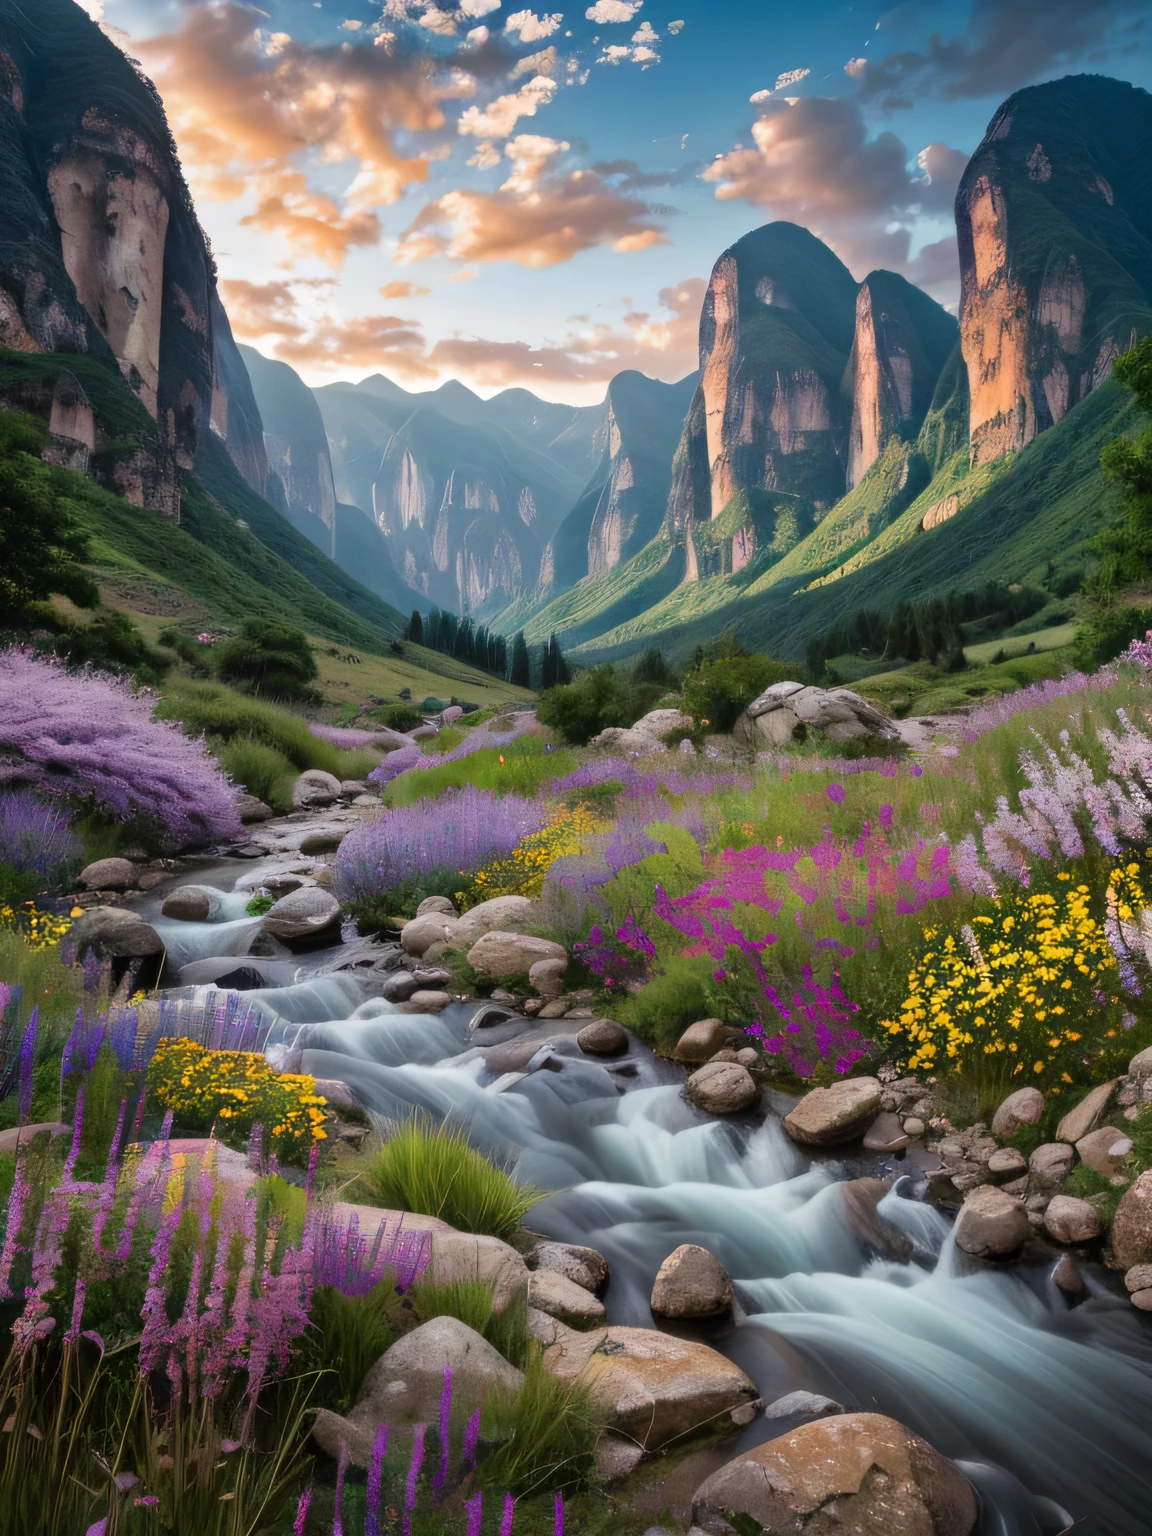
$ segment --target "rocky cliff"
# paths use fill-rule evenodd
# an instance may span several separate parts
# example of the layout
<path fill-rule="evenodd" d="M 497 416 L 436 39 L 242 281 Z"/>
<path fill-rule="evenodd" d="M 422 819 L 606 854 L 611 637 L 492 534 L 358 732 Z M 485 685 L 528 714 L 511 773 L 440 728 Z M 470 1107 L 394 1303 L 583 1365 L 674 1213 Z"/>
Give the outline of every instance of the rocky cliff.
<path fill-rule="evenodd" d="M 1146 149 L 1152 138 L 1152 95 L 1128 84 L 1098 76 L 1078 76 L 1019 91 L 998 110 L 962 178 L 956 201 L 962 284 L 960 327 L 971 400 L 970 431 L 974 463 L 986 463 L 1021 447 L 1057 421 L 1108 377 L 1114 359 L 1138 335 L 1152 329 L 1152 165 Z"/>
<path fill-rule="evenodd" d="M 216 337 L 215 268 L 181 172 L 161 104 L 152 86 L 72 0 L 38 0 L 37 6 L 0 8 L 0 205 L 4 210 L 0 249 L 0 345 L 21 353 L 78 353 L 115 366 L 156 427 L 147 440 L 128 447 L 115 421 L 96 411 L 94 464 L 111 485 L 130 500 L 179 515 L 179 475 L 193 466 L 198 434 L 227 419 L 229 391 L 239 385 L 230 333 Z M 258 469 L 247 400 L 237 403 L 235 431 L 223 430 L 246 475 Z"/>
<path fill-rule="evenodd" d="M 260 493 L 329 556 L 334 553 L 337 501 L 329 445 L 319 407 L 312 392 L 289 365 L 266 358 L 250 346 L 240 346 L 239 353 L 249 377 L 263 427 L 263 444 L 268 472 Z"/>

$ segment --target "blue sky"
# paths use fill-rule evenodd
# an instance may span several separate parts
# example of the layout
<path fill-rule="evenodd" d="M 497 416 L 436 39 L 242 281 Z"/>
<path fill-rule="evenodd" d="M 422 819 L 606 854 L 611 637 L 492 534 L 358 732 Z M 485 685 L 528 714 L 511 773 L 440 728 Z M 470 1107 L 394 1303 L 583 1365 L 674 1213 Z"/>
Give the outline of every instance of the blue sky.
<path fill-rule="evenodd" d="M 736 237 L 773 218 L 793 218 L 828 240 L 859 278 L 876 265 L 900 270 L 950 306 L 957 298 L 950 204 L 960 172 L 996 107 L 1012 90 L 1071 72 L 1096 71 L 1152 87 L 1152 27 L 1144 0 L 911 0 L 892 9 L 830 0 L 785 5 L 699 0 L 597 0 L 537 9 L 509 0 L 298 0 L 85 0 L 85 5 L 159 84 L 203 221 L 217 252 L 225 300 L 238 333 L 317 383 L 382 371 L 415 389 L 455 375 L 483 393 L 523 383 L 549 398 L 591 402 L 621 366 L 672 379 L 693 368 L 699 303 L 714 260 Z"/>

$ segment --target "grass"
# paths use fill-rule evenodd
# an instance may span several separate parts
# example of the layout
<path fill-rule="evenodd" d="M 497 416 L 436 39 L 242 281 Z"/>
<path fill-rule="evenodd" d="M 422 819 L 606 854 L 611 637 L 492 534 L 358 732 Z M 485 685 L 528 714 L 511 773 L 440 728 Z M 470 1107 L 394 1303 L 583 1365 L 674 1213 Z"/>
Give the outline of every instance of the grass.
<path fill-rule="evenodd" d="M 502 1356 L 518 1367 L 524 1367 L 529 1355 L 529 1336 L 527 1330 L 527 1298 L 523 1293 L 501 1311 L 493 1311 L 494 1289 L 491 1284 L 481 1281 L 456 1280 L 442 1284 L 422 1283 L 413 1288 L 412 1297 L 421 1323 L 443 1316 L 456 1318 L 487 1339 Z"/>
<path fill-rule="evenodd" d="M 532 797 L 554 777 L 561 777 L 573 771 L 579 760 L 573 752 L 562 750 L 547 752 L 545 744 L 536 737 L 524 736 L 502 749 L 484 749 L 456 762 L 402 774 L 387 789 L 384 802 L 391 807 L 407 806 L 423 798 L 437 798 L 447 790 L 470 783 L 501 795 L 513 792 Z"/>
<path fill-rule="evenodd" d="M 997 639 L 964 646 L 964 655 L 971 665 L 992 662 L 997 655 L 1002 653 L 1002 660 L 1014 660 L 1031 653 L 1039 653 L 1072 647 L 1079 627 L 1075 622 L 1068 622 L 1013 636 L 1003 636 Z"/>
<path fill-rule="evenodd" d="M 422 1117 L 414 1117 L 397 1128 L 360 1179 L 375 1203 L 385 1208 L 439 1217 L 460 1231 L 491 1235 L 507 1241 L 518 1233 L 524 1217 L 543 1192 L 517 1184 L 505 1170 L 496 1166 L 469 1146 L 465 1129 L 434 1126 Z"/>
<path fill-rule="evenodd" d="M 885 672 L 855 678 L 851 683 L 853 689 L 899 718 L 909 714 L 940 713 L 962 709 L 985 700 L 992 699 L 1048 678 L 1059 677 L 1074 665 L 1070 645 L 1013 656 L 1000 663 L 982 662 L 955 673 L 943 672 L 925 661 Z M 1007 650 L 1014 642 L 989 642 L 994 654 L 1002 649 Z M 1027 641 L 1014 643 L 1026 651 Z"/>
<path fill-rule="evenodd" d="M 393 1341 L 393 1318 L 398 1300 L 392 1280 L 386 1279 L 364 1296 L 347 1296 L 333 1286 L 318 1286 L 313 1293 L 310 1312 L 310 1324 L 301 1353 L 300 1369 L 321 1372 L 314 1404 L 342 1414 L 354 1405 L 367 1372 Z"/>
<path fill-rule="evenodd" d="M 515 1392 L 497 1388 L 489 1397 L 482 1416 L 483 1435 L 499 1442 L 496 1448 L 478 1464 L 478 1479 L 484 1486 L 526 1496 L 544 1490 L 560 1490 L 587 1482 L 593 1473 L 595 1444 L 608 1423 L 608 1410 L 596 1403 L 585 1386 L 556 1378 L 545 1368 L 541 1351 L 535 1346 L 526 1360 L 523 1385 Z"/>

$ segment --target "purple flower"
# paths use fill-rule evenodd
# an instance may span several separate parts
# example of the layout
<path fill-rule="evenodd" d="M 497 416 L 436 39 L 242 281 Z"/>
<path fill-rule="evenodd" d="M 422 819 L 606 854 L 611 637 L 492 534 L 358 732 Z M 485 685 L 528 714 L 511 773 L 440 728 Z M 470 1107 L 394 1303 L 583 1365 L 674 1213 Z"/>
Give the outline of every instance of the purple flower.
<path fill-rule="evenodd" d="M 46 887 L 55 885 L 67 874 L 66 865 L 83 857 L 83 843 L 70 831 L 68 814 L 62 806 L 45 804 L 27 791 L 0 794 L 0 863 L 12 865 L 17 869 L 40 877 Z"/>
<path fill-rule="evenodd" d="M 483 1495 L 482 1490 L 465 1502 L 464 1506 L 468 1519 L 466 1536 L 480 1536 L 483 1514 Z"/>
<path fill-rule="evenodd" d="M 310 1484 L 300 1496 L 298 1503 L 293 1529 L 293 1536 L 304 1536 L 306 1520 L 312 1499 L 312 1488 Z"/>
<path fill-rule="evenodd" d="M 436 1484 L 437 1490 L 442 1487 L 447 1478 L 449 1469 L 450 1431 L 450 1421 L 453 1393 L 453 1368 L 445 1364 L 443 1386 L 440 1400 L 438 1425 L 441 1456 L 438 1478 Z"/>
<path fill-rule="evenodd" d="M 845 791 L 842 785 L 838 784 L 831 784 L 826 787 L 825 793 L 828 799 L 835 804 L 842 804 L 845 798 Z"/>
<path fill-rule="evenodd" d="M 465 1430 L 462 1454 L 462 1460 L 465 1465 L 470 1465 L 475 1462 L 481 1419 L 481 1412 L 478 1407 L 469 1417 Z"/>
<path fill-rule="evenodd" d="M 31 1114 L 33 1090 L 33 1060 L 39 1020 L 39 1011 L 38 1006 L 32 1009 L 23 1037 L 19 1055 L 18 1072 L 18 1113 L 19 1123 L 26 1123 L 30 1118 Z"/>
<path fill-rule="evenodd" d="M 71 1146 L 63 1170 L 63 1178 L 66 1183 L 71 1181 L 73 1170 L 80 1148 L 83 1124 L 85 1097 L 85 1086 L 83 1083 L 78 1090 L 74 1113 Z"/>
<path fill-rule="evenodd" d="M 506 1493 L 504 1501 L 503 1512 L 500 1530 L 500 1536 L 512 1536 L 515 1508 L 515 1501 L 511 1493 Z"/>
<path fill-rule="evenodd" d="M 364 1528 L 364 1536 L 380 1536 L 379 1513 L 381 1496 L 382 1466 L 387 1451 L 388 1437 L 388 1425 L 381 1422 L 376 1431 L 368 1474 L 366 1497 L 366 1510 Z"/>
<path fill-rule="evenodd" d="M 4 1244 L 0 1254 L 0 1300 L 7 1300 L 12 1294 L 9 1283 L 12 1264 L 19 1249 L 19 1237 L 30 1187 L 24 1176 L 24 1162 L 18 1151 L 14 1182 L 8 1202 Z"/>
<path fill-rule="evenodd" d="M 334 1518 L 332 1530 L 332 1536 L 343 1536 L 342 1508 L 345 1478 L 349 1459 L 347 1447 L 342 1445 L 338 1459 L 334 1506 Z"/>
<path fill-rule="evenodd" d="M 418 1481 L 419 1474 L 423 1463 L 426 1426 L 418 1425 L 414 1428 L 412 1454 L 406 1481 L 406 1491 L 404 1525 L 405 1536 L 410 1536 L 411 1526 L 411 1516 L 416 1506 Z"/>
<path fill-rule="evenodd" d="M 553 1536 L 564 1536 L 565 1517 L 564 1512 L 564 1503 L 562 1494 L 556 1492 L 554 1503 L 554 1529 Z"/>

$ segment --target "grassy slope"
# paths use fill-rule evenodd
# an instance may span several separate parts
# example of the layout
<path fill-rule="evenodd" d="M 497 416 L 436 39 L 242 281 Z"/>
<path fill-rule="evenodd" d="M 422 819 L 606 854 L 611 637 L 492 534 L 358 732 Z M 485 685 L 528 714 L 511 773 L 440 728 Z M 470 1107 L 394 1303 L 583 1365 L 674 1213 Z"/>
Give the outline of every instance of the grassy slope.
<path fill-rule="evenodd" d="M 682 556 L 662 534 L 638 553 L 605 577 L 588 577 L 561 594 L 532 617 L 524 626 L 527 638 L 533 643 L 546 640 L 552 631 L 566 636 L 566 649 L 650 608 L 677 586 L 682 570 Z"/>

